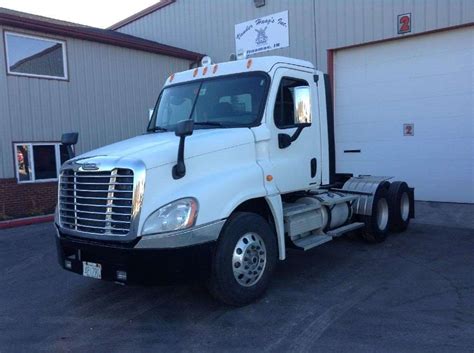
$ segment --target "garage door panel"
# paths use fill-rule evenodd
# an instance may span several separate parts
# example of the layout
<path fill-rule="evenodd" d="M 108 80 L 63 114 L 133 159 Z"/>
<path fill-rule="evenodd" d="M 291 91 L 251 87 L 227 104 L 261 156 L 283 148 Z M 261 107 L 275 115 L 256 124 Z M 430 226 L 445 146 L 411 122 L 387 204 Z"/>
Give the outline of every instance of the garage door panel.
<path fill-rule="evenodd" d="M 432 120 L 442 119 L 451 120 L 458 117 L 466 117 L 467 113 L 465 105 L 466 101 L 474 99 L 471 94 L 461 94 L 449 96 L 449 104 L 445 104 L 445 100 L 440 100 L 439 97 L 430 97 L 421 99 L 404 101 L 402 105 L 398 102 L 384 102 L 384 105 L 378 104 L 374 105 L 373 103 L 364 105 L 350 104 L 343 106 L 338 106 L 338 119 L 337 123 L 358 125 L 360 123 L 387 122 L 394 121 L 405 122 L 410 122 L 414 119 L 421 120 L 425 119 Z M 466 124 L 470 122 L 467 119 Z M 416 115 L 412 112 L 416 112 Z"/>
<path fill-rule="evenodd" d="M 375 163 L 386 160 L 392 161 L 409 159 L 414 160 L 427 159 L 432 158 L 435 164 L 440 160 L 460 160 L 473 163 L 473 156 L 474 148 L 472 143 L 472 138 L 454 139 L 447 139 L 441 142 L 437 139 L 414 140 L 408 137 L 406 141 L 401 141 L 397 139 L 387 140 L 378 140 L 374 139 L 369 142 L 365 141 L 340 142 L 336 139 L 336 148 L 338 155 L 338 161 L 344 162 L 348 158 L 356 163 L 359 160 L 371 160 Z M 360 153 L 347 153 L 346 150 L 360 150 Z"/>
<path fill-rule="evenodd" d="M 460 202 L 474 202 L 474 110 L 473 106 L 474 26 L 338 51 L 334 57 L 336 166 L 338 172 L 361 174 L 390 175 L 406 180 L 417 189 L 416 197 L 421 200 Z M 403 126 L 407 123 L 414 123 L 414 136 L 403 136 Z M 360 153 L 344 153 L 345 150 L 360 150 Z"/>
<path fill-rule="evenodd" d="M 407 160 L 390 161 L 386 160 L 381 160 L 382 167 L 375 166 L 373 161 L 357 161 L 356 165 L 351 167 L 349 163 L 347 167 L 342 166 L 337 171 L 341 173 L 351 171 L 356 175 L 362 174 L 392 176 L 394 180 L 403 180 L 416 189 L 415 195 L 417 200 L 434 201 L 459 202 L 474 202 L 474 186 L 472 181 L 473 175 L 472 167 L 467 166 L 462 160 L 441 160 L 437 163 L 432 163 L 432 158 L 427 159 Z M 446 176 L 448 170 L 451 171 L 449 180 Z M 423 165 L 422 171 L 418 166 Z"/>
<path fill-rule="evenodd" d="M 404 60 L 408 57 L 421 57 L 441 55 L 465 51 L 465 49 L 474 47 L 471 30 L 468 28 L 443 32 L 410 38 L 405 39 L 403 45 L 399 45 L 400 41 L 394 41 L 351 49 L 352 50 L 351 57 L 344 56 L 343 58 L 337 58 L 338 62 L 342 65 L 354 63 L 354 64 L 383 65 Z M 453 40 L 453 34 L 456 30 L 456 40 Z M 378 49 L 383 45 L 383 53 Z M 335 54 L 339 56 L 340 52 Z"/>
<path fill-rule="evenodd" d="M 449 100 L 451 96 L 455 95 L 462 94 L 472 89 L 472 77 L 466 75 L 466 71 L 463 72 L 459 71 L 451 74 L 439 73 L 434 73 L 428 76 L 423 76 L 409 77 L 402 74 L 396 79 L 369 83 L 363 81 L 349 88 L 345 88 L 337 86 L 336 91 L 336 104 L 341 106 L 348 105 L 373 105 L 374 103 L 389 102 L 398 102 L 401 104 L 406 101 L 415 100 L 433 97 L 438 97 L 443 100 Z M 445 101 L 444 104 L 449 104 L 449 101 Z M 429 90 L 425 89 L 429 86 Z"/>

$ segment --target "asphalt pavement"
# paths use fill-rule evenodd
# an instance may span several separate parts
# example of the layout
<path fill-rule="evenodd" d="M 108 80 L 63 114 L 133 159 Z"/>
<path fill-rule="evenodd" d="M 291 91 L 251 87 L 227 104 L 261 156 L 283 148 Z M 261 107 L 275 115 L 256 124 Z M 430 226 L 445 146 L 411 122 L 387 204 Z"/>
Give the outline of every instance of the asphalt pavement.
<path fill-rule="evenodd" d="M 0 231 L 0 353 L 15 352 L 247 352 L 467 352 L 474 353 L 474 248 L 473 205 L 456 206 L 424 203 L 419 206 L 422 212 L 405 233 L 391 235 L 383 244 L 371 245 L 355 238 L 342 238 L 306 252 L 291 251 L 287 260 L 279 264 L 270 288 L 263 299 L 243 308 L 228 307 L 213 300 L 202 285 L 184 283 L 162 286 L 124 286 L 83 277 L 63 270 L 57 265 L 53 225 L 48 223 Z"/>

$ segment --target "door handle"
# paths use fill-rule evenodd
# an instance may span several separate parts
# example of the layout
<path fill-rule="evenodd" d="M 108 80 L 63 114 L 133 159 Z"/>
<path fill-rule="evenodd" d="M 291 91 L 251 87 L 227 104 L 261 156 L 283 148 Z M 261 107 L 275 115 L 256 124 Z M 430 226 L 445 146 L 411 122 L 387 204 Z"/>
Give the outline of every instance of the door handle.
<path fill-rule="evenodd" d="M 316 158 L 312 158 L 310 163 L 311 165 L 311 178 L 314 178 L 316 176 L 317 170 L 317 160 Z"/>

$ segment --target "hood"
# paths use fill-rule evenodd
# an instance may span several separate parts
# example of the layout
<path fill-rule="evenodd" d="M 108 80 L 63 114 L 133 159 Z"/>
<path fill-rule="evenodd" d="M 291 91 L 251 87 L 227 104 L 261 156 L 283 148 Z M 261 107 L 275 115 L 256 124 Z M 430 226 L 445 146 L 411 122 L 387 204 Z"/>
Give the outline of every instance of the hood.
<path fill-rule="evenodd" d="M 101 156 L 113 157 L 117 160 L 124 158 L 131 158 L 138 159 L 144 162 L 147 169 L 154 168 L 165 164 L 176 163 L 179 143 L 179 138 L 172 132 L 161 132 L 142 135 L 93 150 L 76 157 L 74 161 L 95 157 L 103 157 Z M 185 160 L 197 156 L 245 144 L 254 143 L 254 138 L 250 129 L 246 128 L 234 128 L 232 129 L 207 129 L 195 130 L 192 135 L 187 137 L 185 141 L 185 148 L 184 152 Z"/>

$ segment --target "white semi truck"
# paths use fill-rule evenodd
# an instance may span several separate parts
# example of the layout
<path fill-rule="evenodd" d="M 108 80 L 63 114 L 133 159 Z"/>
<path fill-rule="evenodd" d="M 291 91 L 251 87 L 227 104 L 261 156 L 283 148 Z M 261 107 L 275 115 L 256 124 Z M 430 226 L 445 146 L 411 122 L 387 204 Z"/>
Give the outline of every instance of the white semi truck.
<path fill-rule="evenodd" d="M 288 248 L 308 250 L 351 231 L 358 231 L 368 242 L 382 242 L 390 231 L 404 232 L 414 214 L 414 190 L 404 182 L 391 181 L 389 177 L 359 176 L 335 173 L 333 117 L 328 77 L 306 61 L 274 56 L 236 60 L 215 64 L 205 59 L 201 67 L 173 74 L 168 78 L 158 99 L 145 134 L 74 157 L 64 164 L 60 173 L 58 203 L 55 220 L 59 261 L 62 267 L 85 276 L 125 283 L 139 282 L 162 271 L 174 273 L 181 268 L 204 269 L 210 292 L 221 301 L 233 305 L 244 305 L 263 295 L 278 260 L 285 260 Z M 72 153 L 73 135 L 63 135 L 63 141 Z"/>

